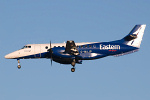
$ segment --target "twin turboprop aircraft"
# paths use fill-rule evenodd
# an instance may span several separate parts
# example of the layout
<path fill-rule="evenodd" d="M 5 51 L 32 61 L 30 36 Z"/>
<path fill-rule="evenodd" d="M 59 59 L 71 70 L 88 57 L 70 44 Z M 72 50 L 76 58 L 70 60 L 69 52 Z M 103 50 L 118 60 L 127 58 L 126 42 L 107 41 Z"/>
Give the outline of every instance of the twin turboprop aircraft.
<path fill-rule="evenodd" d="M 80 43 L 76 43 L 73 41 L 72 40 L 65 43 L 54 43 L 52 45 L 50 41 L 50 44 L 30 44 L 26 45 L 21 49 L 6 55 L 5 58 L 8 59 L 17 59 L 18 63 L 18 69 L 22 68 L 21 67 L 20 63 L 20 59 L 25 59 L 44 58 L 51 59 L 51 64 L 53 60 L 54 61 L 63 64 L 70 64 L 74 67 L 71 68 L 72 73 L 73 72 L 75 71 L 75 64 L 82 64 L 82 61 L 85 60 L 92 60 L 102 58 L 108 56 L 116 56 L 123 55 L 134 52 L 139 50 L 142 39 L 146 25 L 135 25 L 135 26 L 128 35 L 123 38 L 119 40 L 108 42 L 92 42 Z"/>

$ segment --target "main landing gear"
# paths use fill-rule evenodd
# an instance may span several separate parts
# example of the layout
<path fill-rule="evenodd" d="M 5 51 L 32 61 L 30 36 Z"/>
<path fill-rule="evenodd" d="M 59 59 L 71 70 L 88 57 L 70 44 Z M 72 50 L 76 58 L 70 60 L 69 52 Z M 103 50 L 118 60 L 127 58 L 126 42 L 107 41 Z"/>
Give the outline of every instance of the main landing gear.
<path fill-rule="evenodd" d="M 18 60 L 17 58 L 18 64 L 17 68 L 20 69 L 21 67 L 19 58 Z"/>
<path fill-rule="evenodd" d="M 76 63 L 75 60 L 74 58 L 71 64 L 73 67 L 72 69 L 71 67 L 71 72 L 75 72 L 75 68 L 74 68 Z"/>

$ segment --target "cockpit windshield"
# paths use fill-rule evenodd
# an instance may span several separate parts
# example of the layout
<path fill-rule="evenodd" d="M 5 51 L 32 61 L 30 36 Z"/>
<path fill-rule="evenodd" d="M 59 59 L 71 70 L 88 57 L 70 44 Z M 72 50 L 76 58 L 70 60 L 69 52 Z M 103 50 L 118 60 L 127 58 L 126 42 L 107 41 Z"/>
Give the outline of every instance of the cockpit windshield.
<path fill-rule="evenodd" d="M 30 48 L 31 48 L 31 46 L 25 46 L 21 49 Z"/>

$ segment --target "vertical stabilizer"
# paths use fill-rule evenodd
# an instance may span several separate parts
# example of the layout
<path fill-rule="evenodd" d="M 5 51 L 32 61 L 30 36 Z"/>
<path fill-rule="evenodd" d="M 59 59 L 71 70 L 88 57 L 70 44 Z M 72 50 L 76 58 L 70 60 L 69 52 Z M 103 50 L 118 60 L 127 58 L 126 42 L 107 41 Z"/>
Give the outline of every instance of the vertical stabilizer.
<path fill-rule="evenodd" d="M 131 46 L 140 48 L 140 46 L 143 36 L 146 25 L 144 24 L 142 25 L 135 25 L 135 26 L 127 36 L 123 38 L 124 42 L 123 43 L 127 45 L 130 45 Z"/>

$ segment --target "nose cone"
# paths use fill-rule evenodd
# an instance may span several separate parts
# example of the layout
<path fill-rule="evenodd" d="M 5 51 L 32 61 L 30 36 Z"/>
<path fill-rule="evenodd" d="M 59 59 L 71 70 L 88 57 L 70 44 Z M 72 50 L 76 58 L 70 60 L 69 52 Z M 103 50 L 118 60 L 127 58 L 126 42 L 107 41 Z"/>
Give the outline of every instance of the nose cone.
<path fill-rule="evenodd" d="M 6 57 L 4 58 L 9 59 L 13 59 L 14 58 L 12 54 L 8 54 L 4 56 Z"/>
<path fill-rule="evenodd" d="M 16 59 L 18 55 L 18 53 L 16 52 L 15 52 L 5 55 L 5 58 L 8 59 Z"/>
<path fill-rule="evenodd" d="M 5 55 L 5 58 L 8 59 L 9 59 L 9 54 Z"/>

